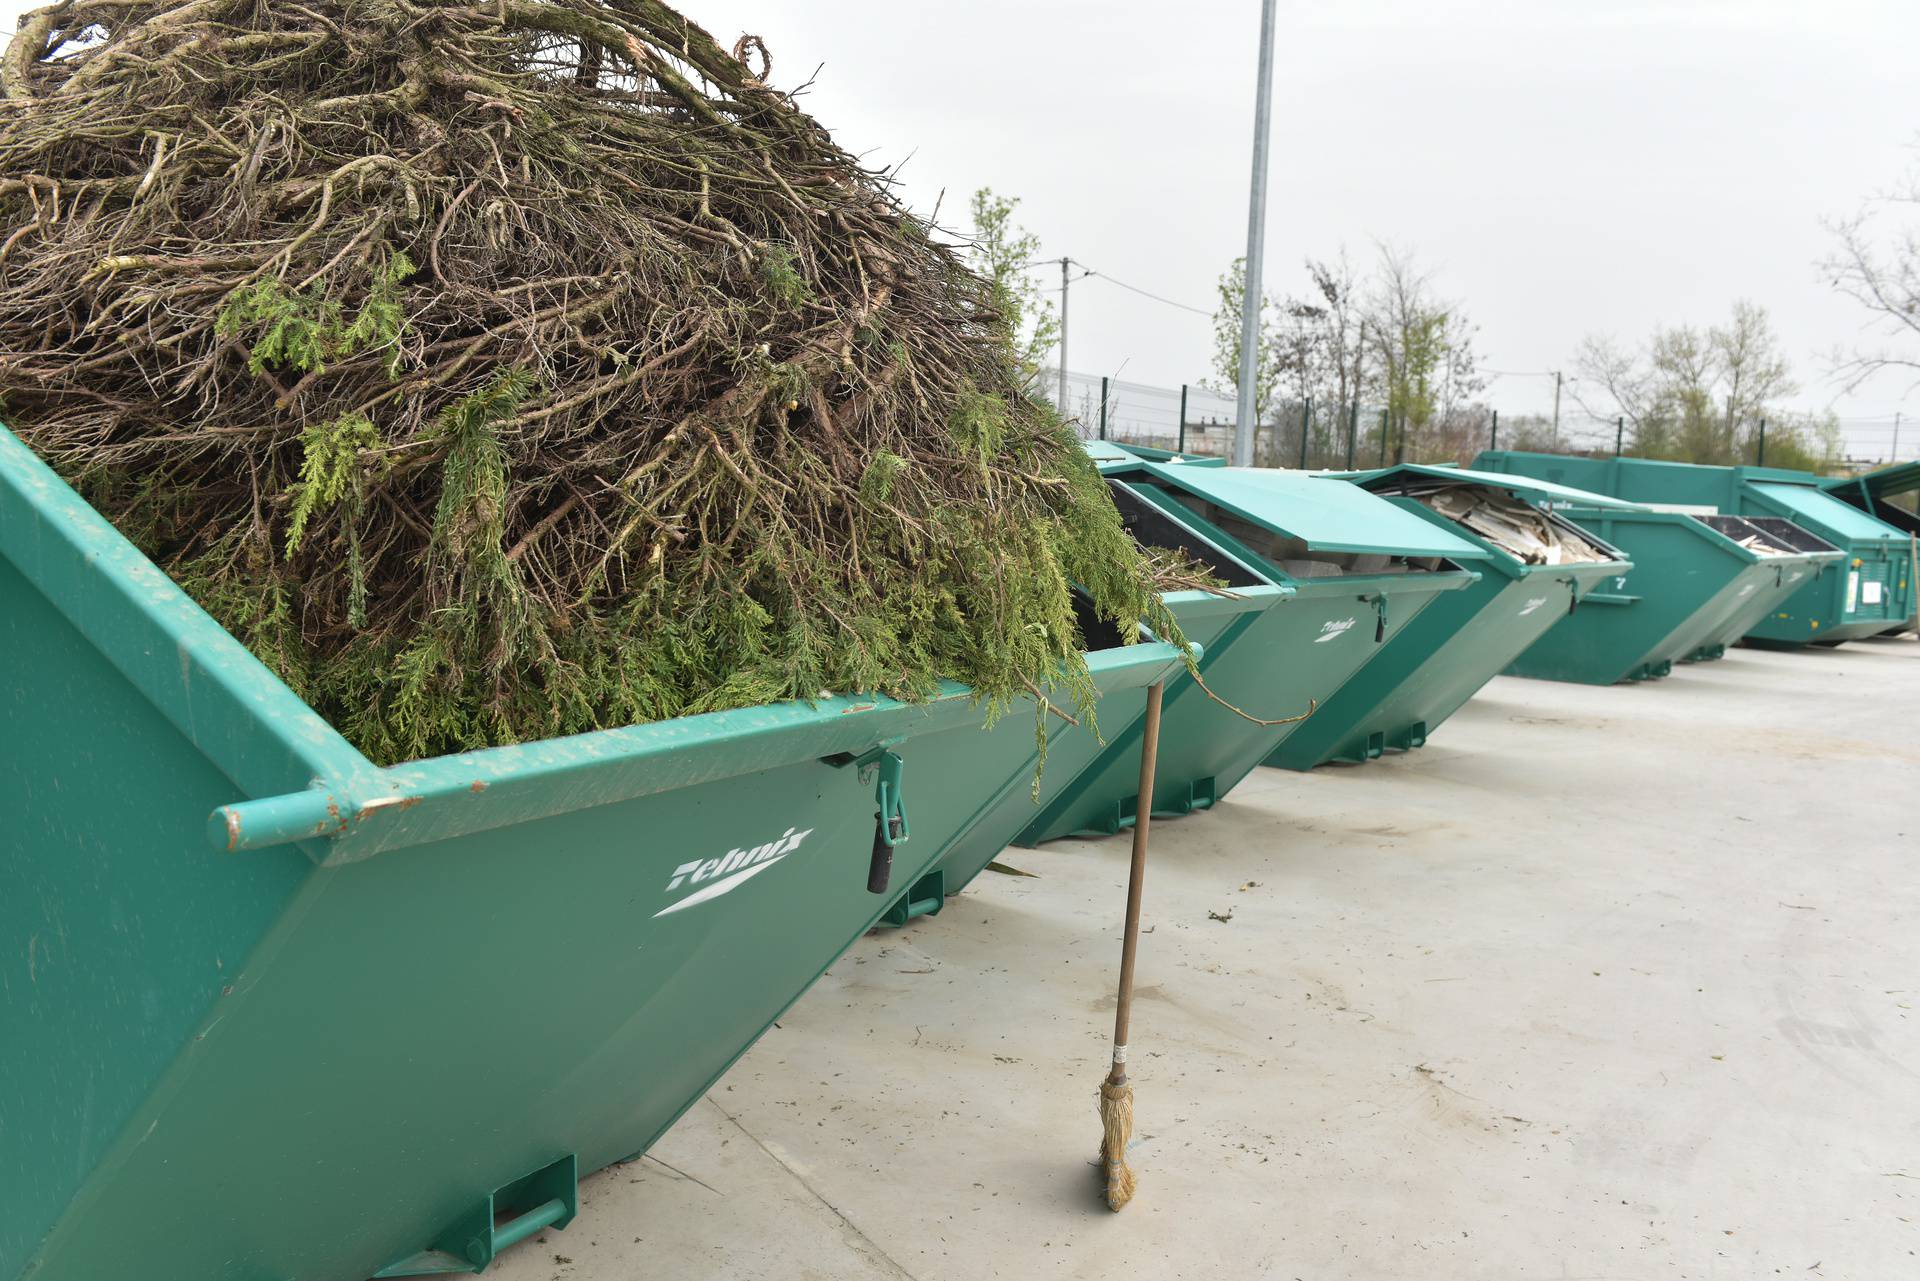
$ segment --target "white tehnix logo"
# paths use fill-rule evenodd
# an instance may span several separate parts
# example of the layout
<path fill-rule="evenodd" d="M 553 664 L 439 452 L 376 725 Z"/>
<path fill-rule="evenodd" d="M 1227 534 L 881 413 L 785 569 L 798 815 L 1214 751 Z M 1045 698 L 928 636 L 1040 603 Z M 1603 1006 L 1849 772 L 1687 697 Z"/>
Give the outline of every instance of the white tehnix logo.
<path fill-rule="evenodd" d="M 684 863 L 677 867 L 666 888 L 666 892 L 671 893 L 686 884 L 704 886 L 653 914 L 656 918 L 681 911 L 727 894 L 796 851 L 813 829 L 798 830 L 789 827 L 779 839 L 748 849 L 734 848 L 721 857 Z"/>
<path fill-rule="evenodd" d="M 1343 620 L 1331 621 L 1324 624 L 1319 635 L 1314 643 L 1326 643 L 1344 634 L 1354 627 L 1357 621 L 1355 617 L 1349 617 Z"/>
<path fill-rule="evenodd" d="M 1529 599 L 1517 616 L 1524 617 L 1536 611 L 1547 603 L 1547 597 Z"/>

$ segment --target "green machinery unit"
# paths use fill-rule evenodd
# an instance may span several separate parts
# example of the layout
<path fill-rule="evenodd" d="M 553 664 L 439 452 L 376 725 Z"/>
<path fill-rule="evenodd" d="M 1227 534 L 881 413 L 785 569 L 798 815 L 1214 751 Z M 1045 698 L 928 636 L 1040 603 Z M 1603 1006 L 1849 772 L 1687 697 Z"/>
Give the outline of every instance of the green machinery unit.
<path fill-rule="evenodd" d="M 352 748 L 12 436 L 0 429 L 0 1007 L 0 1277 L 7 1281 L 328 1281 L 482 1270 L 507 1244 L 574 1218 L 579 1175 L 643 1151 L 922 873 L 1032 778 L 1034 724 L 1018 714 L 982 731 L 983 710 L 958 686 L 916 705 L 860 696 L 746 709 L 379 768 Z M 1181 667 L 1172 647 L 1148 642 L 1089 654 L 1104 693 L 1135 691 Z"/>
<path fill-rule="evenodd" d="M 1288 737 L 1267 764 L 1305 771 L 1330 761 L 1366 762 L 1390 750 L 1422 747 L 1436 728 L 1604 582 L 1626 576 L 1632 568 L 1623 555 L 1550 510 L 1537 515 L 1560 540 L 1604 559 L 1553 564 L 1528 562 L 1511 538 L 1504 543 L 1434 509 L 1429 501 L 1443 495 L 1508 502 L 1524 510 L 1535 504 L 1578 502 L 1599 507 L 1630 505 L 1526 478 L 1420 465 L 1404 465 L 1351 476 L 1352 482 L 1475 545 L 1479 580 L 1464 590 L 1447 594 L 1402 628 L 1371 661 L 1333 694 L 1312 718 Z"/>
<path fill-rule="evenodd" d="M 1920 461 L 1892 464 L 1860 476 L 1826 481 L 1824 488 L 1831 494 L 1869 513 L 1884 523 L 1907 534 L 1909 542 L 1909 563 L 1905 583 L 1920 582 L 1920 514 L 1916 514 L 1916 500 L 1920 498 Z M 1920 591 L 1909 592 L 1910 614 L 1884 629 L 1883 635 L 1895 635 L 1914 629 L 1920 618 L 1912 609 L 1920 599 Z"/>
<path fill-rule="evenodd" d="M 1831 482 L 1807 473 L 1777 468 L 1709 466 L 1629 458 L 1595 459 L 1514 451 L 1488 451 L 1475 464 L 1486 470 L 1513 472 L 1554 480 L 1635 502 L 1698 514 L 1715 513 L 1789 521 L 1844 553 L 1840 565 L 1816 574 L 1751 628 L 1745 638 L 1755 643 L 1790 646 L 1833 644 L 1880 634 L 1912 617 L 1914 604 L 1910 535 L 1834 495 Z"/>
<path fill-rule="evenodd" d="M 1440 597 L 1471 585 L 1479 549 L 1462 538 L 1343 481 L 1280 470 L 1189 466 L 1143 462 L 1102 467 L 1134 537 L 1146 545 L 1184 547 L 1233 584 L 1251 582 L 1286 589 L 1287 594 L 1265 611 L 1234 614 L 1239 634 L 1202 633 L 1201 685 L 1186 676 L 1173 677 L 1166 690 L 1152 812 L 1170 817 L 1209 807 L 1269 756 L 1302 723 L 1258 724 L 1299 715 L 1332 695 Z M 1072 834 L 1108 834 L 1131 824 L 1137 812 L 1138 724 L 1115 736 L 1090 766 L 1047 797 L 1017 843 L 1031 845 Z"/>

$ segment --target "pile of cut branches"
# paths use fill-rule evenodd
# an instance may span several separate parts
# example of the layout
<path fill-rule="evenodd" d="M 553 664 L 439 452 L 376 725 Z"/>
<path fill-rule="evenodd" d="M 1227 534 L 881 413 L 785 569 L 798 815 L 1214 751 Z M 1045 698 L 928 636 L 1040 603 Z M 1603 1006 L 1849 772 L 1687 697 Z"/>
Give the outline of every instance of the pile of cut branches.
<path fill-rule="evenodd" d="M 1140 621 L 1175 633 L 1098 478 L 1056 415 L 1025 396 L 1005 317 L 952 249 L 768 80 L 766 49 L 750 37 L 732 52 L 656 0 L 68 0 L 27 15 L 0 64 L 0 388 L 7 423 L 365 753 L 383 762 L 840 690 L 923 697 L 942 679 L 962 680 L 995 705 L 1064 688 L 1063 706 L 1089 702 L 1070 583 L 1129 636 Z"/>

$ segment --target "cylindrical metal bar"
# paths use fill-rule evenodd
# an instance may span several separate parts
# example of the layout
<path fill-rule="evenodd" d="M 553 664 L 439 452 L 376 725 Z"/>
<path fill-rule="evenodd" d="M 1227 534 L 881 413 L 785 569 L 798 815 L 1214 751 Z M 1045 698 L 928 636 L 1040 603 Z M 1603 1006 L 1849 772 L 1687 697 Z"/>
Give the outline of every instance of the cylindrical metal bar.
<path fill-rule="evenodd" d="M 1100 401 L 1098 411 L 1098 438 L 1104 441 L 1107 437 L 1109 386 L 1110 381 L 1107 376 L 1102 376 L 1100 383 Z"/>
<path fill-rule="evenodd" d="M 231 852 L 260 849 L 334 836 L 345 830 L 351 804 L 330 791 L 317 789 L 221 806 L 210 813 L 207 830 L 209 842 L 214 848 Z"/>
<path fill-rule="evenodd" d="M 567 1205 L 562 1199 L 554 1198 L 494 1230 L 493 1244 L 496 1255 L 541 1230 L 554 1224 L 567 1214 Z"/>
<path fill-rule="evenodd" d="M 1357 397 L 1351 408 L 1349 430 L 1349 436 L 1346 453 L 1346 466 L 1348 470 L 1353 470 L 1355 463 L 1355 454 L 1357 446 L 1357 427 L 1359 406 Z"/>
<path fill-rule="evenodd" d="M 1491 423 L 1489 445 L 1489 450 L 1498 450 L 1498 410 L 1494 408 L 1491 412 Z"/>
<path fill-rule="evenodd" d="M 1185 453 L 1185 437 L 1187 422 L 1187 415 L 1189 386 L 1183 383 L 1180 388 L 1180 401 L 1177 444 L 1177 452 Z"/>
<path fill-rule="evenodd" d="M 1274 35 L 1276 0 L 1263 0 L 1257 79 L 1247 249 L 1244 276 L 1236 424 L 1233 460 L 1237 466 L 1252 466 L 1256 420 L 1256 383 L 1259 365 L 1260 326 L 1271 113 Z"/>
<path fill-rule="evenodd" d="M 1305 397 L 1302 414 L 1300 456 L 1300 470 L 1306 470 L 1308 465 L 1308 452 L 1312 418 L 1312 396 Z"/>

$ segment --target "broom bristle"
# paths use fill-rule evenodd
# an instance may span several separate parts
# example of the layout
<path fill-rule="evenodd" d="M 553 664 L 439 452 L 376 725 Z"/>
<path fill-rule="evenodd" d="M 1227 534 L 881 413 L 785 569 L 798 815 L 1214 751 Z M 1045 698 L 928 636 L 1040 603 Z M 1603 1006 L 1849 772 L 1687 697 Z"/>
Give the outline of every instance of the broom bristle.
<path fill-rule="evenodd" d="M 1133 1093 L 1131 1085 L 1108 1082 L 1102 1084 L 1100 1109 L 1103 1128 L 1101 1159 L 1106 1185 L 1105 1197 L 1110 1210 L 1118 1211 L 1132 1199 L 1135 1188 L 1135 1176 L 1124 1156 L 1131 1136 L 1133 1116 Z"/>

